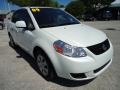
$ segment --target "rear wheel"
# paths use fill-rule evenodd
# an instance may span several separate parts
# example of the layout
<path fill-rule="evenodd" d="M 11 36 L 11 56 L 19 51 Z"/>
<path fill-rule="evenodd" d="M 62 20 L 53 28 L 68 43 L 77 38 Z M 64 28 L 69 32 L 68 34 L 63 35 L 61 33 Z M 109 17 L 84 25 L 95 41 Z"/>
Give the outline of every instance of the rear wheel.
<path fill-rule="evenodd" d="M 39 51 L 36 56 L 36 59 L 37 63 L 40 73 L 45 79 L 49 81 L 49 80 L 53 80 L 54 76 L 55 78 L 55 73 L 53 69 L 52 64 L 51 64 L 49 59 L 45 53 L 43 52 L 41 52 Z"/>
<path fill-rule="evenodd" d="M 0 29 L 3 30 L 3 26 L 4 25 L 0 24 Z"/>

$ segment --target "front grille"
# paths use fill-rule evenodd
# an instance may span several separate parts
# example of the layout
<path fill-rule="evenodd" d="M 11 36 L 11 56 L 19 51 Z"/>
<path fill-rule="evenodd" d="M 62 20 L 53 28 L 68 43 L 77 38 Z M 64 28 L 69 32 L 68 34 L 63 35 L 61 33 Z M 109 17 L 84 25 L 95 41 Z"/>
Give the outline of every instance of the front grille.
<path fill-rule="evenodd" d="M 70 73 L 73 78 L 86 78 L 86 75 L 83 73 Z"/>
<path fill-rule="evenodd" d="M 99 68 L 95 70 L 94 69 L 94 73 L 96 73 L 103 69 L 107 64 L 108 66 L 108 64 L 111 60 L 108 61 L 108 62 Z"/>
<path fill-rule="evenodd" d="M 108 40 L 107 38 L 104 42 L 91 46 L 87 47 L 90 51 L 96 55 L 99 55 L 107 51 L 110 47 L 110 45 Z"/>

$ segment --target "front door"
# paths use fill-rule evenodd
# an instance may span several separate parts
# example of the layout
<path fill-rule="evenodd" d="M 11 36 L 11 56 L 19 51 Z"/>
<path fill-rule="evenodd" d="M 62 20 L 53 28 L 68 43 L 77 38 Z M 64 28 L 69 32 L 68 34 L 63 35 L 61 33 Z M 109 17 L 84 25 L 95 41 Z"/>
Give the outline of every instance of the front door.
<path fill-rule="evenodd" d="M 29 15 L 28 11 L 25 9 L 19 9 L 21 10 L 17 11 L 17 17 L 18 19 L 14 21 L 14 25 L 17 21 L 25 21 L 27 27 L 25 28 L 16 28 L 16 33 L 15 31 L 16 35 L 18 44 L 27 51 L 31 50 L 31 46 L 34 39 L 34 33 L 33 33 L 35 29 L 32 21 L 30 16 Z"/>

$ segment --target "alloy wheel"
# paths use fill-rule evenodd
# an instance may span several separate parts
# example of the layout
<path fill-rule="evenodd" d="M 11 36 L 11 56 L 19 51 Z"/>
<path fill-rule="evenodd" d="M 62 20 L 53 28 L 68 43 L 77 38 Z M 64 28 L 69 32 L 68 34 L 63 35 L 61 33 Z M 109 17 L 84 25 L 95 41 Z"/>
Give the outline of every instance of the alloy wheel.
<path fill-rule="evenodd" d="M 37 57 L 37 63 L 40 71 L 43 75 L 44 76 L 48 76 L 49 72 L 48 65 L 46 60 L 45 57 L 39 54 Z"/>

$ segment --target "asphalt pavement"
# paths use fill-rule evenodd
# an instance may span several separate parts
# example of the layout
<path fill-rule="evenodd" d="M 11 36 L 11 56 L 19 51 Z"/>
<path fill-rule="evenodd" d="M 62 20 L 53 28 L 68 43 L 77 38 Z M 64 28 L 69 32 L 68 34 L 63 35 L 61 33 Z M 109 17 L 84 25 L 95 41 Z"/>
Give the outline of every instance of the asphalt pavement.
<path fill-rule="evenodd" d="M 33 58 L 26 53 L 21 49 L 16 50 L 10 47 L 8 42 L 9 42 L 7 31 L 6 29 L 2 30 L 0 30 L 0 90 L 120 90 L 120 21 L 96 21 L 94 22 L 81 22 L 83 23 L 92 26 L 101 30 L 107 34 L 107 35 L 110 39 L 114 47 L 114 56 L 113 61 L 109 68 L 103 73 L 99 76 L 93 80 L 87 81 L 79 81 L 77 82 L 64 79 L 60 78 L 58 78 L 52 81 L 47 81 L 39 74 L 38 69 L 36 65 L 36 63 Z"/>

